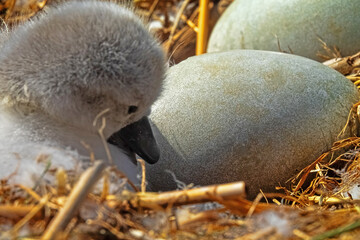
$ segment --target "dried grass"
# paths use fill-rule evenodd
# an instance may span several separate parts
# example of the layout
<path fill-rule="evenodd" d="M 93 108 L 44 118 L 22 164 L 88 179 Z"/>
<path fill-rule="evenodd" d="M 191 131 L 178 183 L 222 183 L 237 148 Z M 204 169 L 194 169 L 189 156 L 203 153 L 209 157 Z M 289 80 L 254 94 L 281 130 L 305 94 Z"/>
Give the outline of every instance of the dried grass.
<path fill-rule="evenodd" d="M 241 182 L 161 193 L 152 193 L 144 191 L 145 181 L 143 180 L 140 191 L 134 186 L 135 191 L 131 192 L 126 190 L 111 192 L 111 179 L 124 180 L 124 175 L 111 167 L 104 170 L 104 165 L 91 157 L 93 166 L 80 175 L 73 176 L 75 172 L 57 169 L 56 176 L 57 182 L 52 184 L 39 183 L 37 188 L 32 189 L 19 185 L 11 185 L 6 178 L 0 182 L 0 239 L 13 239 L 22 237 L 28 239 L 223 239 L 317 239 L 360 239 L 360 200 L 354 200 L 350 191 L 360 183 L 360 137 L 351 137 L 334 143 L 333 147 L 321 156 L 292 179 L 292 187 L 288 189 L 282 187 L 284 194 L 261 193 L 254 201 L 246 200 L 244 194 L 244 183 Z M 198 2 L 193 0 L 135 0 L 134 3 L 142 15 L 151 22 L 158 21 L 162 26 L 154 30 L 168 52 L 171 61 L 177 63 L 190 56 L 195 55 L 196 35 L 201 29 L 197 27 L 199 11 Z M 17 22 L 26 20 L 33 16 L 44 7 L 46 1 L 30 1 L 19 7 L 14 0 L 7 0 L 0 5 L 0 11 L 4 20 L 10 27 Z M 338 48 L 330 49 L 324 41 L 324 48 L 328 55 L 337 57 L 324 63 L 342 73 L 356 85 L 360 87 L 360 53 L 348 57 L 340 58 Z M 204 25 L 210 30 L 231 0 L 223 0 L 218 3 L 210 0 L 209 9 L 210 21 Z M 359 116 L 359 104 L 355 104 L 349 115 L 349 120 L 345 128 L 355 131 Z M 102 175 L 101 191 L 90 190 Z M 308 186 L 304 185 L 310 178 L 311 182 Z M 145 179 L 144 164 L 143 169 L 143 179 Z"/>

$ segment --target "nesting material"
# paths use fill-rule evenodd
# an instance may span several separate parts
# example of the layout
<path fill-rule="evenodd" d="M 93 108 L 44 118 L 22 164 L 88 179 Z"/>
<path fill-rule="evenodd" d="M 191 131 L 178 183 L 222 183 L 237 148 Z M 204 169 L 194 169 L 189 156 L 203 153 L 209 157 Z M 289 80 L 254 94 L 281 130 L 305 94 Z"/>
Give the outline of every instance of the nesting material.
<path fill-rule="evenodd" d="M 240 182 L 202 188 L 186 189 L 174 192 L 156 193 L 141 192 L 134 186 L 133 192 L 125 191 L 119 183 L 128 181 L 114 169 L 102 169 L 102 163 L 95 164 L 86 172 L 82 173 L 76 170 L 53 169 L 54 181 L 46 184 L 42 181 L 32 188 L 11 184 L 4 178 L 0 183 L 0 239 L 9 239 L 22 236 L 28 239 L 48 239 L 56 236 L 56 239 L 202 239 L 318 239 L 357 239 L 360 234 L 360 216 L 358 190 L 360 179 L 360 137 L 351 137 L 334 143 L 332 149 L 320 156 L 317 160 L 301 171 L 297 177 L 293 179 L 293 189 L 284 189 L 284 194 L 262 193 L 253 201 L 245 200 L 243 193 L 244 182 Z M 174 16 L 184 1 L 143 0 L 134 2 L 150 20 L 160 22 L 159 34 L 165 42 L 173 28 L 173 40 L 178 40 L 171 43 L 170 49 L 184 47 L 194 49 L 194 36 L 191 31 L 196 30 L 197 2 L 188 0 L 179 22 L 174 26 Z M 355 85 L 360 86 L 358 54 L 340 59 L 334 59 L 330 65 L 348 77 Z M 0 8 L 3 17 L 9 24 L 19 16 L 13 17 L 15 0 L 4 1 Z M 359 119 L 359 104 L 353 105 L 346 128 L 354 129 Z M 175 58 L 177 51 L 171 50 L 175 62 L 186 56 L 195 54 L 192 50 L 188 53 L 183 49 L 178 51 L 180 58 Z M 94 181 L 82 181 L 85 185 L 84 194 L 76 195 L 78 186 L 83 186 L 80 179 L 93 179 Z M 71 213 L 61 214 L 67 207 L 75 209 Z M 51 228 L 56 221 L 62 222 L 61 227 Z M 35 15 L 35 8 L 29 16 Z M 309 186 L 304 185 L 310 180 Z M 100 181 L 95 181 L 101 175 Z M 339 157 L 333 158 L 338 153 Z"/>

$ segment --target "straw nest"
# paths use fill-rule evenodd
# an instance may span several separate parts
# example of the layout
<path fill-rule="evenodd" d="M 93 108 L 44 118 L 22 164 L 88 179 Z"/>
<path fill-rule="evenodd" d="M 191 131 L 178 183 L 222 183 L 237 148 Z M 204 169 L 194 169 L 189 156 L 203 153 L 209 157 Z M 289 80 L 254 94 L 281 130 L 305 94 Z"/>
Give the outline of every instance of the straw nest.
<path fill-rule="evenodd" d="M 127 183 L 124 175 L 115 169 L 107 166 L 100 160 L 93 160 L 93 166 L 81 174 L 77 172 L 51 168 L 51 163 L 41 155 L 38 159 L 46 162 L 48 166 L 42 175 L 50 174 L 55 175 L 56 183 L 49 183 L 41 178 L 33 188 L 9 184 L 10 176 L 0 181 L 0 239 L 155 239 L 317 239 L 358 239 L 360 235 L 360 137 L 355 136 L 335 142 L 330 151 L 323 154 L 291 180 L 292 188 L 278 187 L 284 194 L 260 192 L 254 201 L 245 200 L 245 183 L 240 182 L 196 188 L 188 186 L 181 190 L 161 193 L 145 192 L 145 178 L 144 163 L 140 161 L 143 171 L 141 190 L 132 185 L 134 191 L 128 191 L 118 182 Z M 177 63 L 203 49 L 206 44 L 206 36 L 197 40 L 203 42 L 196 47 L 197 32 L 206 32 L 204 28 L 210 30 L 231 0 L 210 1 L 210 20 L 198 25 L 199 5 L 197 1 L 189 0 L 134 0 L 133 2 L 140 14 L 154 26 L 153 30 L 163 44 L 172 63 Z M 30 0 L 26 1 L 7 0 L 0 3 L 0 12 L 9 29 L 13 26 L 34 16 L 48 4 L 55 4 L 52 0 L 45 1 Z M 324 63 L 342 73 L 356 85 L 360 86 L 360 53 L 342 59 L 337 48 L 332 48 L 324 43 L 324 48 L 329 55 L 323 58 L 330 59 Z M 348 124 L 343 128 L 351 128 L 355 130 L 358 123 L 360 103 L 354 105 L 349 115 Z M 312 182 L 305 187 L 304 182 Z"/>

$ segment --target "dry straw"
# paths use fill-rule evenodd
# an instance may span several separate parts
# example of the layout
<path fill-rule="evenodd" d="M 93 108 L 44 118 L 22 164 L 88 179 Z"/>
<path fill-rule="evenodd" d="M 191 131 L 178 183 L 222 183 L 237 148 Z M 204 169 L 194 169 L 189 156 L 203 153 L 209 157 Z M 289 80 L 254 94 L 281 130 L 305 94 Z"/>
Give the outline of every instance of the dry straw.
<path fill-rule="evenodd" d="M 24 186 L 10 184 L 6 178 L 0 182 L 0 239 L 15 238 L 26 235 L 26 239 L 102 239 L 107 238 L 130 239 L 276 239 L 356 239 L 360 234 L 360 215 L 359 200 L 354 200 L 348 193 L 351 188 L 360 182 L 360 137 L 351 137 L 334 143 L 332 148 L 321 156 L 292 179 L 292 188 L 278 187 L 284 193 L 264 193 L 260 191 L 258 198 L 251 202 L 245 198 L 245 183 L 241 182 L 231 183 L 160 193 L 145 192 L 145 165 L 143 164 L 141 191 L 125 178 L 124 174 L 113 168 L 105 168 L 104 164 L 91 157 L 93 166 L 81 174 L 76 171 L 57 170 L 55 175 L 56 183 L 46 184 L 40 179 L 37 189 L 31 189 Z M 142 15 L 150 21 L 160 23 L 161 27 L 153 30 L 168 51 L 169 58 L 176 63 L 190 56 L 204 53 L 208 36 L 214 24 L 223 11 L 220 7 L 228 5 L 231 1 L 158 0 L 135 0 L 134 4 Z M 360 86 L 360 53 L 341 58 L 337 49 L 323 42 L 324 48 L 330 57 L 337 57 L 324 63 L 343 74 L 357 86 Z M 4 21 L 11 27 L 13 23 L 27 19 L 43 8 L 46 1 L 29 1 L 20 10 L 14 0 L 3 1 L 0 7 Z M 349 114 L 348 124 L 343 129 L 354 129 L 358 121 L 360 104 L 356 104 Z M 268 225 L 268 216 L 274 216 L 278 221 Z M 133 191 L 123 190 L 128 183 Z M 98 179 L 102 179 L 102 184 L 97 183 Z M 52 174 L 50 170 L 43 174 Z M 123 185 L 117 184 L 123 180 Z M 114 186 L 119 190 L 113 191 Z M 287 234 L 281 233 L 285 229 Z M 89 146 L 83 143 L 90 151 Z M 104 120 L 98 122 L 105 124 Z"/>

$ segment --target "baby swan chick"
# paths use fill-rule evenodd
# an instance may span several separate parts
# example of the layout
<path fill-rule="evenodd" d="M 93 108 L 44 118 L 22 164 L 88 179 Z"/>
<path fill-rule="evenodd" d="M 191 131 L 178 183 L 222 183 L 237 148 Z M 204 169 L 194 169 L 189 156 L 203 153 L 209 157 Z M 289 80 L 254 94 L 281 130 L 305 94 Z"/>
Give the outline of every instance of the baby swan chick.
<path fill-rule="evenodd" d="M 119 130 L 143 118 L 149 111 L 151 105 L 160 94 L 166 66 L 162 49 L 149 33 L 139 18 L 130 10 L 108 2 L 85 1 L 87 2 L 68 2 L 50 10 L 38 18 L 18 27 L 6 37 L 0 50 L 0 178 L 4 178 L 16 171 L 15 176 L 11 176 L 10 181 L 31 185 L 34 173 L 39 176 L 44 168 L 44 164 L 36 164 L 35 159 L 40 155 L 49 156 L 52 166 L 60 166 L 69 169 L 79 165 L 79 158 L 82 163 L 88 161 L 90 153 L 89 148 L 85 148 L 82 142 L 87 144 L 97 159 L 108 160 L 106 152 L 98 131 L 101 121 L 94 126 L 93 121 L 100 112 L 106 120 L 106 126 L 102 133 L 106 139 Z M 110 151 L 115 164 L 133 181 L 136 182 L 137 166 L 132 162 L 134 154 L 125 147 L 119 148 L 109 144 Z"/>

